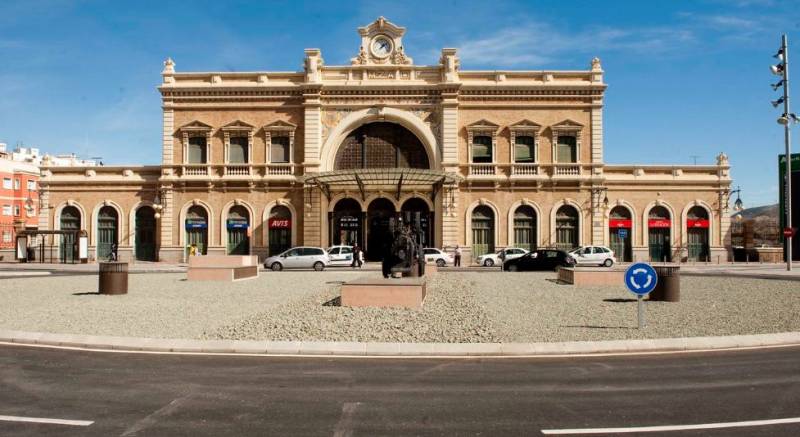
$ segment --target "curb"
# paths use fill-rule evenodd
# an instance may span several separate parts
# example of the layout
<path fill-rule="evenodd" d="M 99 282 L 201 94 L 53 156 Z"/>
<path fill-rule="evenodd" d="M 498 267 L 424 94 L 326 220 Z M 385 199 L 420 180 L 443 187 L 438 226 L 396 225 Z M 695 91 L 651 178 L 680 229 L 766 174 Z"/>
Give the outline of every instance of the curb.
<path fill-rule="evenodd" d="M 0 330 L 0 343 L 104 351 L 166 353 L 229 354 L 280 356 L 394 357 L 411 358 L 457 357 L 542 357 L 619 354 L 670 353 L 679 352 L 724 350 L 744 348 L 800 346 L 800 332 L 713 337 L 700 337 L 630 340 L 536 343 L 391 343 L 369 342 L 338 342 L 215 340 L 167 339 L 44 333 L 7 330 Z"/>

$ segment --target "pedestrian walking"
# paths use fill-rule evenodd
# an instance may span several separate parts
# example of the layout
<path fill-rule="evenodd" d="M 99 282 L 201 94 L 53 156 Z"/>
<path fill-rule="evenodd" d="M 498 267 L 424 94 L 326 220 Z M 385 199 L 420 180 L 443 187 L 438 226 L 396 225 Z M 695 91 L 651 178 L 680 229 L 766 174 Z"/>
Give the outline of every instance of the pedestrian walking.
<path fill-rule="evenodd" d="M 457 245 L 455 249 L 454 266 L 456 267 L 460 267 L 461 265 L 461 258 L 462 254 L 460 246 Z"/>

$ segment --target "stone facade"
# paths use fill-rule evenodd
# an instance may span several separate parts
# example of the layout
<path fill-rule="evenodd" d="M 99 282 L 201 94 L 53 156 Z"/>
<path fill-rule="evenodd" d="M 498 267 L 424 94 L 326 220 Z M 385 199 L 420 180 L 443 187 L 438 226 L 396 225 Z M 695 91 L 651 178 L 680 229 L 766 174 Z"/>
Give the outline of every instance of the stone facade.
<path fill-rule="evenodd" d="M 627 226 L 631 256 L 642 261 L 651 257 L 649 224 L 652 207 L 663 206 L 670 216 L 657 224 L 668 231 L 669 257 L 675 260 L 689 258 L 690 227 L 703 227 L 707 241 L 702 257 L 713 262 L 728 260 L 730 169 L 727 158 L 721 154 L 716 165 L 605 165 L 603 158 L 603 99 L 606 87 L 598 58 L 584 71 L 462 71 L 456 49 L 443 49 L 439 65 L 416 66 L 401 43 L 405 30 L 381 18 L 358 31 L 362 42 L 349 66 L 327 66 L 319 49 L 307 49 L 303 72 L 232 72 L 178 73 L 171 58 L 164 63 L 161 86 L 163 121 L 162 166 L 143 167 L 45 168 L 42 176 L 43 200 L 40 223 L 47 228 L 58 229 L 60 209 L 73 204 L 81 210 L 81 227 L 89 232 L 91 251 L 97 246 L 96 215 L 102 206 L 112 206 L 118 213 L 118 242 L 121 259 L 136 258 L 136 211 L 143 206 L 155 209 L 157 259 L 176 261 L 183 258 L 187 244 L 187 213 L 194 205 L 206 210 L 207 251 L 215 254 L 231 250 L 231 207 L 242 206 L 247 213 L 247 250 L 264 258 L 270 250 L 270 212 L 281 206 L 292 216 L 280 225 L 290 230 L 291 245 L 329 246 L 337 230 L 332 215 L 340 199 L 354 199 L 366 215 L 373 199 L 386 198 L 398 212 L 409 198 L 421 199 L 428 207 L 433 225 L 430 244 L 447 248 L 462 246 L 467 257 L 471 250 L 492 250 L 521 243 L 515 238 L 533 233 L 524 243 L 529 246 L 611 245 L 610 226 Z M 391 123 L 414 134 L 423 146 L 430 166 L 413 178 L 399 168 L 380 181 L 363 181 L 366 169 L 348 172 L 336 167 L 335 157 L 344 140 L 359 128 L 372 123 Z M 515 230 L 518 207 L 536 212 L 530 229 Z M 575 210 L 574 225 L 566 225 L 558 209 L 566 204 Z M 619 222 L 611 212 L 616 205 L 629 212 L 628 222 Z M 482 232 L 473 221 L 477 209 L 490 228 Z M 473 238 L 490 239 L 480 247 Z M 371 226 L 367 217 L 361 228 Z"/>

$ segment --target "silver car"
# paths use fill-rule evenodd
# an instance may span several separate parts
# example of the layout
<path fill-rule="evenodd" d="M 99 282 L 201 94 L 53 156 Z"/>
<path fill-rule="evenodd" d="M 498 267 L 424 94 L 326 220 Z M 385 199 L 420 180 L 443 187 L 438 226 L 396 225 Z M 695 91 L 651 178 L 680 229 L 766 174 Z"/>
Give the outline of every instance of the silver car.
<path fill-rule="evenodd" d="M 264 268 L 279 271 L 284 269 L 303 268 L 312 268 L 317 271 L 321 271 L 330 264 L 330 258 L 328 254 L 324 249 L 317 247 L 296 247 L 287 250 L 281 254 L 269 257 L 264 262 Z"/>

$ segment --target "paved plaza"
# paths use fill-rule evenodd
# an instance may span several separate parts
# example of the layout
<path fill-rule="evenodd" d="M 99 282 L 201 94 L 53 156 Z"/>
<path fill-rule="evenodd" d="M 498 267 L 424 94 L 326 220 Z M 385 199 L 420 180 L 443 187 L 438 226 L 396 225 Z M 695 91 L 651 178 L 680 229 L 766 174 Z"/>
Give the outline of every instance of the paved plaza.
<path fill-rule="evenodd" d="M 680 303 L 651 302 L 646 305 L 648 326 L 643 332 L 636 329 L 636 303 L 622 286 L 579 288 L 554 283 L 554 273 L 442 272 L 429 281 L 427 301 L 421 310 L 338 307 L 340 283 L 379 272 L 343 269 L 323 272 L 264 272 L 259 279 L 230 283 L 209 282 L 189 283 L 181 273 L 131 274 L 129 295 L 117 296 L 97 295 L 97 276 L 77 274 L 3 278 L 0 290 L 0 329 L 76 334 L 166 338 L 333 341 L 466 342 L 533 342 L 687 337 L 768 333 L 800 330 L 800 288 L 795 281 L 726 277 L 682 277 Z"/>

